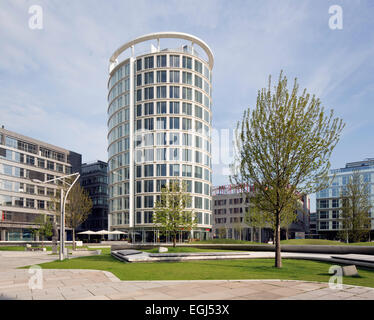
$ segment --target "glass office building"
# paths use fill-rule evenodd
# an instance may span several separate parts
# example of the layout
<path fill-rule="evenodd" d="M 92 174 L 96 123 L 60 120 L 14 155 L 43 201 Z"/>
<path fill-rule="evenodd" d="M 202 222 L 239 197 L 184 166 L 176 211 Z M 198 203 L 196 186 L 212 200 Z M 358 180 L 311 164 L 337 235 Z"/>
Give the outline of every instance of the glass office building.
<path fill-rule="evenodd" d="M 364 182 L 369 184 L 370 196 L 372 203 L 374 200 L 374 158 L 370 158 L 362 161 L 347 163 L 345 168 L 331 170 L 330 177 L 331 182 L 330 187 L 317 193 L 316 196 L 317 222 L 317 230 L 320 236 L 329 239 L 333 239 L 337 238 L 337 233 L 342 227 L 342 223 L 340 217 L 340 210 L 341 202 L 339 198 L 342 188 L 349 183 L 350 178 L 354 171 L 358 171 L 361 175 Z M 373 234 L 374 224 L 374 213 L 372 210 L 371 215 L 371 234 Z"/>
<path fill-rule="evenodd" d="M 110 60 L 110 74 L 108 84 L 108 154 L 109 176 L 109 229 L 134 232 L 136 236 L 136 241 L 152 242 L 159 238 L 159 233 L 153 222 L 153 210 L 155 201 L 163 186 L 176 179 L 185 181 L 192 200 L 192 208 L 197 220 L 197 225 L 191 237 L 203 239 L 209 238 L 211 233 L 211 198 L 212 163 L 211 159 L 212 87 L 213 54 L 207 45 L 201 40 L 194 36 L 182 33 L 164 32 L 142 36 L 123 45 L 114 53 Z M 136 45 L 150 44 L 150 49 L 140 54 L 135 53 Z M 179 43 L 174 47 L 161 49 L 160 41 Z M 181 231 L 180 239 L 188 238 L 186 232 Z"/>
<path fill-rule="evenodd" d="M 51 198 L 55 196 L 58 185 L 55 183 L 42 184 L 41 181 L 45 181 L 80 171 L 81 161 L 81 155 L 77 153 L 30 138 L 1 128 L 0 131 L 0 241 L 25 241 L 36 240 L 31 230 L 40 227 L 35 223 L 35 219 L 42 215 L 53 220 L 55 216 L 48 209 Z M 57 223 L 59 223 L 59 216 L 57 216 Z"/>
<path fill-rule="evenodd" d="M 108 228 L 108 167 L 106 162 L 105 162 L 99 160 L 94 162 L 82 164 L 81 175 L 80 179 L 81 185 L 89 194 L 92 201 L 92 209 L 86 220 L 77 228 L 77 232 L 87 231 L 89 230 L 94 231 L 107 230 Z"/>

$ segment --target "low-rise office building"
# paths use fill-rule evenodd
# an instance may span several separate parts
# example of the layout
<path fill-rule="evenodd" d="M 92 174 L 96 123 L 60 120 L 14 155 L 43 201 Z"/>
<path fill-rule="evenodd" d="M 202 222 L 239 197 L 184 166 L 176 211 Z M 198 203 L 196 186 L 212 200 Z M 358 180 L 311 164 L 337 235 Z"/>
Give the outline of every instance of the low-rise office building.
<path fill-rule="evenodd" d="M 331 182 L 330 187 L 317 193 L 316 196 L 317 224 L 317 230 L 321 237 L 328 239 L 337 239 L 339 230 L 343 229 L 340 209 L 341 203 L 340 198 L 340 194 L 342 190 L 348 183 L 354 172 L 357 171 L 363 176 L 363 183 L 368 183 L 371 201 L 374 199 L 374 189 L 373 185 L 374 181 L 374 158 L 369 158 L 362 161 L 347 163 L 345 168 L 331 170 L 329 177 Z M 374 235 L 374 212 L 372 209 L 371 216 L 371 234 Z"/>
<path fill-rule="evenodd" d="M 246 215 L 249 205 L 249 200 L 245 195 L 251 191 L 251 187 L 247 185 L 243 186 L 224 185 L 213 188 L 213 236 L 217 238 L 223 238 L 261 242 L 267 242 L 273 240 L 273 231 L 269 228 L 254 228 L 247 223 Z M 309 232 L 309 223 L 310 203 L 308 195 L 300 196 L 300 209 L 296 210 L 297 217 L 296 221 L 289 226 L 287 230 L 282 230 L 281 238 L 295 238 L 296 233 L 300 233 L 305 234 Z M 286 233 L 288 231 L 288 237 Z"/>
<path fill-rule="evenodd" d="M 54 183 L 43 184 L 41 182 L 80 171 L 81 161 L 81 155 L 77 153 L 13 132 L 6 130 L 3 126 L 0 130 L 0 241 L 12 241 L 33 240 L 33 236 L 31 230 L 39 227 L 35 220 L 41 215 L 53 219 L 55 216 L 48 210 L 51 199 L 55 195 L 58 185 Z M 57 216 L 57 221 L 59 224 L 59 217 Z"/>

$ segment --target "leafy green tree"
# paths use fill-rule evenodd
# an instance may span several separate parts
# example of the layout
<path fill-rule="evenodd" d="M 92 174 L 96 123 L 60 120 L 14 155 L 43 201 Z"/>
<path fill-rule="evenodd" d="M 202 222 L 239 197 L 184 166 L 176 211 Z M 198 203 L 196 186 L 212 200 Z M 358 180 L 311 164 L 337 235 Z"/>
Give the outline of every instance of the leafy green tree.
<path fill-rule="evenodd" d="M 236 133 L 236 157 L 233 166 L 233 174 L 230 179 L 232 183 L 254 185 L 254 191 L 251 197 L 251 202 L 260 212 L 267 213 L 275 225 L 275 267 L 282 267 L 280 240 L 281 218 L 284 211 L 292 210 L 297 193 L 309 194 L 325 188 L 328 182 L 328 173 L 330 166 L 329 158 L 340 137 L 344 125 L 341 119 L 333 118 L 333 110 L 327 116 L 319 99 L 307 93 L 306 89 L 298 96 L 299 86 L 296 78 L 293 87 L 290 93 L 287 87 L 287 79 L 281 71 L 277 85 L 272 93 L 270 76 L 268 87 L 263 89 L 258 92 L 256 108 L 244 112 L 242 120 L 238 122 Z"/>
<path fill-rule="evenodd" d="M 191 197 L 187 191 L 186 183 L 175 180 L 167 185 L 161 190 L 161 194 L 155 204 L 153 222 L 159 227 L 162 234 L 170 233 L 173 239 L 173 246 L 176 247 L 177 233 L 182 230 L 187 231 L 191 231 L 196 224 L 195 218 L 192 210 L 188 210 L 187 208 L 191 207 Z"/>
<path fill-rule="evenodd" d="M 370 215 L 373 207 L 370 198 L 369 183 L 362 181 L 362 175 L 356 170 L 350 178 L 348 184 L 341 190 L 340 196 L 342 229 L 338 233 L 339 237 L 347 242 L 359 242 L 363 240 L 367 240 L 368 235 L 371 229 L 371 219 Z"/>
<path fill-rule="evenodd" d="M 44 248 L 44 242 L 45 238 L 50 238 L 53 234 L 53 224 L 50 218 L 46 215 L 39 215 L 34 221 L 38 226 L 39 224 L 39 228 L 35 229 L 32 230 L 32 231 L 34 235 L 38 235 L 41 239 L 42 243 L 42 247 Z"/>
<path fill-rule="evenodd" d="M 65 206 L 65 218 L 66 226 L 72 228 L 73 244 L 73 251 L 76 247 L 75 240 L 75 229 L 86 220 L 91 212 L 92 206 L 92 201 L 89 195 L 88 191 L 81 187 L 79 183 L 76 183 L 69 192 Z M 58 189 L 55 196 L 51 198 L 50 209 L 55 211 L 56 216 L 60 211 L 60 197 L 61 193 L 60 189 Z M 66 194 L 68 188 L 65 184 L 60 187 L 64 188 L 65 194 Z M 72 183 L 72 180 L 67 182 Z"/>

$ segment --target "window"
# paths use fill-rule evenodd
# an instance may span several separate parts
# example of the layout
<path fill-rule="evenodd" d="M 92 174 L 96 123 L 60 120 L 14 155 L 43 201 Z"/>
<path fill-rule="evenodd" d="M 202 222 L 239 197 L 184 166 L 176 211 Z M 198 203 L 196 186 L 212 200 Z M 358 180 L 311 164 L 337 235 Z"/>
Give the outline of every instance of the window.
<path fill-rule="evenodd" d="M 202 168 L 198 166 L 195 166 L 195 178 L 198 178 L 202 179 Z"/>
<path fill-rule="evenodd" d="M 177 148 L 169 148 L 169 159 L 170 161 L 174 161 L 179 160 L 179 149 Z"/>
<path fill-rule="evenodd" d="M 332 213 L 332 218 L 335 219 L 339 218 L 339 210 L 333 210 Z"/>
<path fill-rule="evenodd" d="M 172 176 L 179 176 L 179 164 L 170 164 L 169 167 L 169 175 Z"/>
<path fill-rule="evenodd" d="M 136 111 L 136 116 L 138 117 L 142 116 L 142 106 L 140 103 L 138 106 L 137 104 Z"/>
<path fill-rule="evenodd" d="M 169 57 L 170 63 L 170 67 L 178 67 L 179 69 L 180 65 L 180 57 L 177 55 L 170 55 Z"/>
<path fill-rule="evenodd" d="M 145 149 L 144 152 L 145 161 L 153 161 L 154 159 L 154 153 L 153 149 Z M 152 168 L 152 173 L 153 171 L 153 166 Z M 153 177 L 153 172 L 152 175 Z"/>
<path fill-rule="evenodd" d="M 185 130 L 192 130 L 192 121 L 191 119 L 183 118 L 182 121 L 182 129 Z"/>
<path fill-rule="evenodd" d="M 192 136 L 191 134 L 183 133 L 182 136 L 182 145 L 187 146 L 192 146 Z"/>
<path fill-rule="evenodd" d="M 141 212 L 137 211 L 139 212 L 136 212 L 136 224 L 141 224 Z"/>
<path fill-rule="evenodd" d="M 166 159 L 166 150 L 168 149 L 164 148 L 159 148 L 157 149 L 156 150 L 156 160 L 158 160 L 165 161 Z"/>
<path fill-rule="evenodd" d="M 182 83 L 192 85 L 192 73 L 188 72 L 183 72 L 182 75 Z"/>
<path fill-rule="evenodd" d="M 146 74 L 145 72 L 144 79 L 144 83 L 145 85 L 149 84 L 153 84 L 154 82 L 154 72 L 147 72 Z"/>
<path fill-rule="evenodd" d="M 145 165 L 144 168 L 144 177 L 152 177 L 154 176 L 153 171 L 153 165 Z M 152 150 L 153 152 L 153 149 Z"/>
<path fill-rule="evenodd" d="M 153 212 L 151 211 L 145 211 L 144 214 L 144 221 L 145 225 L 147 223 L 153 223 Z M 153 199 L 152 200 L 153 202 Z"/>
<path fill-rule="evenodd" d="M 166 145 L 166 133 L 157 133 L 157 145 Z"/>
<path fill-rule="evenodd" d="M 47 161 L 47 169 L 50 170 L 54 170 L 54 163 L 50 161 Z"/>
<path fill-rule="evenodd" d="M 144 199 L 144 207 L 147 208 L 153 208 L 153 196 L 145 196 Z"/>
<path fill-rule="evenodd" d="M 139 89 L 137 91 L 137 101 L 141 101 L 142 99 L 142 91 L 143 90 Z"/>
<path fill-rule="evenodd" d="M 144 183 L 144 192 L 147 193 L 154 192 L 154 181 L 152 180 L 145 180 Z"/>
<path fill-rule="evenodd" d="M 197 136 L 195 136 L 195 147 L 201 149 L 202 149 L 202 143 L 203 139 L 201 137 Z"/>
<path fill-rule="evenodd" d="M 202 63 L 196 60 L 195 61 L 195 71 L 196 71 L 202 74 Z"/>
<path fill-rule="evenodd" d="M 169 71 L 169 82 L 174 83 L 179 83 L 180 81 L 180 72 L 178 71 Z"/>
<path fill-rule="evenodd" d="M 144 115 L 153 115 L 154 113 L 154 106 L 153 102 L 149 103 L 145 103 L 144 106 Z"/>
<path fill-rule="evenodd" d="M 179 117 L 170 117 L 169 120 L 169 129 L 178 129 L 180 128 L 179 123 Z"/>
<path fill-rule="evenodd" d="M 179 98 L 179 86 L 170 86 L 169 89 L 169 98 Z"/>
<path fill-rule="evenodd" d="M 144 100 L 149 100 L 154 98 L 154 88 L 152 87 L 147 87 L 149 88 L 145 88 L 144 91 Z"/>
<path fill-rule="evenodd" d="M 192 105 L 191 103 L 187 103 L 183 102 L 182 107 L 182 113 L 188 115 L 192 115 Z"/>
<path fill-rule="evenodd" d="M 182 161 L 185 161 L 192 162 L 192 150 L 188 149 L 183 149 L 182 152 Z"/>
<path fill-rule="evenodd" d="M 202 164 L 202 153 L 198 151 L 195 151 L 195 162 L 198 163 Z"/>
<path fill-rule="evenodd" d="M 179 138 L 179 133 L 169 133 L 169 145 L 180 145 Z"/>
<path fill-rule="evenodd" d="M 319 208 L 328 208 L 328 200 L 319 200 Z"/>
<path fill-rule="evenodd" d="M 196 75 L 195 76 L 195 86 L 196 86 L 202 89 L 202 78 Z"/>
<path fill-rule="evenodd" d="M 166 55 L 160 55 L 158 56 L 157 57 L 157 67 L 166 67 L 167 63 L 166 64 L 167 59 L 166 61 Z"/>
<path fill-rule="evenodd" d="M 191 88 L 183 87 L 182 90 L 182 99 L 191 100 L 192 100 L 192 90 Z"/>
<path fill-rule="evenodd" d="M 144 60 L 144 69 L 149 69 L 154 68 L 154 57 L 152 56 L 150 57 L 146 57 Z"/>
<path fill-rule="evenodd" d="M 157 86 L 157 98 L 166 98 L 166 88 L 168 87 L 164 86 Z"/>
<path fill-rule="evenodd" d="M 195 121 L 195 132 L 200 133 L 201 135 L 202 131 L 202 123 L 199 121 Z"/>
<path fill-rule="evenodd" d="M 157 180 L 156 188 L 156 192 L 161 192 L 164 187 L 165 189 L 167 182 L 166 180 L 165 180 Z"/>
<path fill-rule="evenodd" d="M 327 211 L 320 211 L 320 219 L 328 219 L 329 217 L 329 212 Z"/>
<path fill-rule="evenodd" d="M 339 229 L 339 222 L 337 221 L 332 221 L 332 229 L 336 230 Z"/>
<path fill-rule="evenodd" d="M 187 177 L 192 177 L 192 166 L 190 165 L 182 165 L 182 176 Z"/>
<path fill-rule="evenodd" d="M 167 81 L 166 71 L 157 71 L 157 83 L 163 83 Z"/>
<path fill-rule="evenodd" d="M 157 129 L 166 129 L 166 119 L 168 118 L 164 117 L 157 117 Z"/>
<path fill-rule="evenodd" d="M 332 202 L 332 207 L 335 208 L 339 207 L 339 199 L 333 199 Z"/>
<path fill-rule="evenodd" d="M 320 230 L 324 230 L 328 229 L 328 221 L 320 221 Z"/>
<path fill-rule="evenodd" d="M 156 174 L 158 176 L 164 176 L 168 175 L 166 173 L 166 164 L 157 164 L 156 171 L 157 171 Z"/>
<path fill-rule="evenodd" d="M 142 193 L 142 181 L 136 181 L 136 192 L 138 193 Z"/>
<path fill-rule="evenodd" d="M 141 86 L 142 84 L 142 74 L 138 74 L 137 77 L 137 86 Z"/>
<path fill-rule="evenodd" d="M 167 112 L 166 107 L 166 102 L 157 102 L 157 114 L 165 114 Z"/>
<path fill-rule="evenodd" d="M 202 104 L 202 93 L 200 91 L 196 90 L 195 91 L 195 101 Z"/>
<path fill-rule="evenodd" d="M 202 209 L 203 205 L 202 207 L 202 197 L 194 197 L 195 199 L 195 208 L 197 208 Z"/>
<path fill-rule="evenodd" d="M 139 71 L 142 69 L 142 59 L 138 59 L 136 62 L 136 70 Z"/>
<path fill-rule="evenodd" d="M 142 197 L 141 196 L 137 196 L 136 199 L 136 208 L 141 208 L 142 206 Z"/>
<path fill-rule="evenodd" d="M 195 106 L 195 116 L 201 119 L 203 118 L 203 115 L 202 108 L 198 106 Z"/>
<path fill-rule="evenodd" d="M 179 114 L 179 102 L 169 102 L 169 113 L 174 114 Z"/>
<path fill-rule="evenodd" d="M 182 64 L 183 68 L 192 69 L 192 58 L 191 58 L 184 56 L 183 57 Z"/>
<path fill-rule="evenodd" d="M 137 178 L 141 178 L 142 176 L 142 166 L 136 166 L 136 176 Z"/>
<path fill-rule="evenodd" d="M 154 119 L 152 118 L 147 118 L 149 119 L 144 119 L 144 128 L 147 130 L 154 130 Z"/>
<path fill-rule="evenodd" d="M 195 181 L 195 187 L 194 192 L 197 193 L 202 194 L 203 190 L 202 189 L 202 183 L 200 182 Z"/>

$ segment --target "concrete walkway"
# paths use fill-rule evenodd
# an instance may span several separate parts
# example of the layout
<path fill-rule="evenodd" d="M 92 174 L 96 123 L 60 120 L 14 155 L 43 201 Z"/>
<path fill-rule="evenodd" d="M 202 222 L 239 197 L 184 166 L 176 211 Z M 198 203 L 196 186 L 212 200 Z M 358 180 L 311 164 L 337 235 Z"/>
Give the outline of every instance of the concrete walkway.
<path fill-rule="evenodd" d="M 0 300 L 16 299 L 25 300 L 91 300 L 95 299 L 104 300 L 117 299 L 130 300 L 236 300 L 276 300 L 280 299 L 305 300 L 316 299 L 328 300 L 359 299 L 370 300 L 374 299 L 374 288 L 359 287 L 344 285 L 342 289 L 330 289 L 326 283 L 321 283 L 301 281 L 257 280 L 232 280 L 170 281 L 121 281 L 109 272 L 92 270 L 62 270 L 42 269 L 42 288 L 31 290 L 29 284 L 32 275 L 25 269 L 11 270 L 0 272 Z"/>
<path fill-rule="evenodd" d="M 29 273 L 29 269 L 14 269 L 26 265 L 32 265 L 55 260 L 57 256 L 52 256 L 45 252 L 20 252 L 0 251 L 0 300 L 18 299 L 23 300 L 73 300 L 98 299 L 102 300 L 115 299 L 121 299 L 130 300 L 134 299 L 147 300 L 232 300 L 243 299 L 247 300 L 302 299 L 317 299 L 328 300 L 355 299 L 374 300 L 374 288 L 344 285 L 341 289 L 330 289 L 326 283 L 321 283 L 302 281 L 258 280 L 234 280 L 150 281 L 121 281 L 110 272 L 93 270 L 59 270 L 43 269 L 39 270 L 41 287 L 37 289 L 31 289 L 36 273 Z M 268 255 L 263 253 L 262 258 Z"/>

